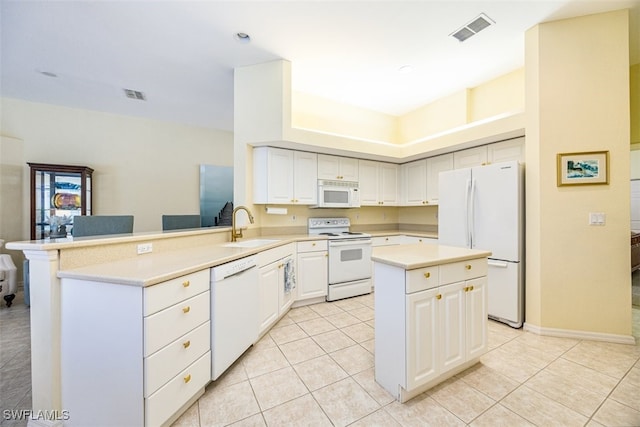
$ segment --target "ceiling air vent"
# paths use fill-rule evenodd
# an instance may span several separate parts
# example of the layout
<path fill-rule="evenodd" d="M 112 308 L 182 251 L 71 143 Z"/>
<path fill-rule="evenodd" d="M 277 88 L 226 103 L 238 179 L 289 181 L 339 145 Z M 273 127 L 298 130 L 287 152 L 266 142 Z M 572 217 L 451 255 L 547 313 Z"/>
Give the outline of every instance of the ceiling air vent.
<path fill-rule="evenodd" d="M 490 26 L 495 24 L 495 22 L 485 14 L 480 14 L 479 16 L 461 28 L 450 34 L 452 36 L 461 42 L 467 39 L 476 34 L 480 31 Z"/>
<path fill-rule="evenodd" d="M 143 92 L 129 89 L 123 89 L 127 97 L 132 99 L 145 101 L 146 100 L 146 96 Z"/>

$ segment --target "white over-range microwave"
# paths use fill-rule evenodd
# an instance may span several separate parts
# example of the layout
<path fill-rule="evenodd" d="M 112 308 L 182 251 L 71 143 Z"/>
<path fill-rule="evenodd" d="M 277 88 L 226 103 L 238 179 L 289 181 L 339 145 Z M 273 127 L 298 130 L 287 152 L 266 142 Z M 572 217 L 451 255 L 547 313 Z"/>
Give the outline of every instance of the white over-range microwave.
<path fill-rule="evenodd" d="M 349 208 L 360 207 L 359 186 L 358 182 L 326 180 L 318 180 L 318 203 L 316 207 L 323 208 Z"/>

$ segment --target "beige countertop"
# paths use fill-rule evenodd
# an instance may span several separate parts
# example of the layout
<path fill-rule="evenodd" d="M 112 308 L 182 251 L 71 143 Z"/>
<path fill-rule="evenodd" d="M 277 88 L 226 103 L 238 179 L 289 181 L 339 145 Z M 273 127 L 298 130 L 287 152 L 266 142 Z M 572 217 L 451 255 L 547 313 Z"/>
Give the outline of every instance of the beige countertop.
<path fill-rule="evenodd" d="M 491 255 L 491 252 L 487 251 L 433 244 L 427 245 L 419 243 L 415 244 L 375 247 L 372 250 L 372 260 L 378 262 L 395 266 L 408 270 L 449 263 L 487 257 Z"/>
<path fill-rule="evenodd" d="M 174 250 L 169 252 L 144 254 L 120 260 L 60 271 L 56 274 L 60 278 L 69 278 L 92 281 L 114 283 L 135 286 L 149 286 L 184 275 L 256 254 L 260 252 L 290 243 L 306 240 L 327 240 L 323 237 L 316 238 L 305 235 L 288 236 L 278 236 L 258 237 L 254 239 L 266 239 L 278 241 L 254 247 L 229 247 L 230 242 L 213 244 Z M 240 241 L 251 241 L 255 238 L 247 238 Z"/>
<path fill-rule="evenodd" d="M 306 240 L 326 240 L 325 236 L 310 236 L 306 234 L 275 235 L 247 237 L 240 241 L 259 239 L 279 240 L 273 243 L 252 247 L 228 247 L 229 242 L 208 244 L 186 248 L 179 248 L 166 252 L 156 252 L 74 268 L 62 269 L 56 273 L 59 278 L 71 278 L 91 281 L 115 283 L 134 286 L 150 286 L 170 279 L 235 260 L 286 244 Z M 229 233 L 230 227 L 218 227 L 217 228 L 138 233 L 126 235 L 99 236 L 76 238 L 51 239 L 32 241 L 12 242 L 6 245 L 10 249 L 36 251 L 65 250 L 114 244 L 146 242 L 155 239 L 167 239 L 210 234 Z M 374 237 L 381 236 L 404 235 L 437 238 L 437 234 L 432 232 L 414 232 L 407 230 L 384 230 L 369 233 Z"/>

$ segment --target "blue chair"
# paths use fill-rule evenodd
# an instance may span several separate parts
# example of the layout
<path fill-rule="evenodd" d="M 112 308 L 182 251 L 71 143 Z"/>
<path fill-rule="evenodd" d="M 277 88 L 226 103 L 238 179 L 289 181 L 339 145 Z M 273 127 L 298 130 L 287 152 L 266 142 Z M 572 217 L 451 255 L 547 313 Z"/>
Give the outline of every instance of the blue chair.
<path fill-rule="evenodd" d="M 103 216 L 95 215 L 93 216 L 74 216 L 73 221 L 72 236 L 77 237 L 118 234 L 132 233 L 134 219 L 133 215 L 107 215 Z"/>
<path fill-rule="evenodd" d="M 162 227 L 163 231 L 167 230 L 186 229 L 201 228 L 201 219 L 200 215 L 162 215 Z"/>

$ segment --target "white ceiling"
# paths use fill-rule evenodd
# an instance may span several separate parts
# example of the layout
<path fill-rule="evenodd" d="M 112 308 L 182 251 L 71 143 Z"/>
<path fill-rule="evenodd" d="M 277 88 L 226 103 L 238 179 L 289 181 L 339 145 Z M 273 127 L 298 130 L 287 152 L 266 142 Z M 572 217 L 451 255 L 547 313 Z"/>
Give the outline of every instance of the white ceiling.
<path fill-rule="evenodd" d="M 398 1 L 171 1 L 155 0 L 119 1 L 60 1 L 0 0 L 1 47 L 0 56 L 0 92 L 1 96 L 228 130 L 233 130 L 233 68 L 284 58 L 292 62 L 293 89 L 398 116 L 437 99 L 524 66 L 524 31 L 541 22 L 623 8 L 632 8 L 631 64 L 640 63 L 640 0 L 607 0 Z M 462 43 L 449 35 L 482 13 L 497 23 Z M 148 99 L 144 102 L 125 98 L 123 88 L 143 91 Z M 240 31 L 252 36 L 249 44 L 238 43 L 233 36 Z M 397 71 L 403 65 L 411 65 L 414 71 L 406 75 Z M 41 72 L 53 73 L 58 77 L 48 77 Z"/>

